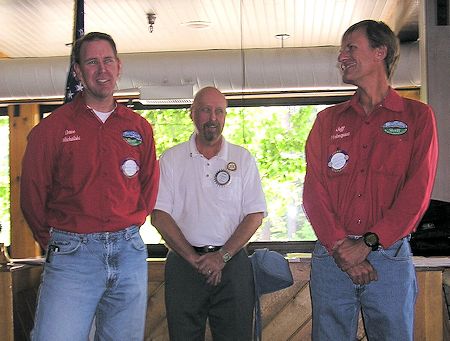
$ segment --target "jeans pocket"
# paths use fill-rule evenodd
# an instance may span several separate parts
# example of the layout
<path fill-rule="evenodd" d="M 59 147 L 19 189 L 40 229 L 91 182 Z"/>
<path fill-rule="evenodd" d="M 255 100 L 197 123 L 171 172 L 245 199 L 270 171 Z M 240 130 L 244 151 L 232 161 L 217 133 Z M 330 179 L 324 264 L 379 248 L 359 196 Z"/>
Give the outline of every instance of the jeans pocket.
<path fill-rule="evenodd" d="M 75 236 L 63 233 L 53 232 L 51 236 L 50 242 L 47 250 L 46 257 L 46 267 L 50 266 L 51 268 L 56 269 L 60 269 L 66 266 L 69 259 L 73 259 L 73 256 L 77 255 L 82 243 L 81 239 Z"/>
<path fill-rule="evenodd" d="M 143 240 L 138 230 L 136 233 L 135 232 L 131 238 L 131 242 L 134 248 L 138 251 L 142 251 L 146 249 L 146 245 Z"/>
<path fill-rule="evenodd" d="M 393 261 L 405 261 L 410 259 L 412 255 L 412 253 L 410 245 L 408 241 L 403 239 L 395 243 L 390 247 L 387 249 L 380 249 L 379 252 L 386 258 Z"/>
<path fill-rule="evenodd" d="M 79 248 L 81 244 L 81 240 L 77 239 L 69 238 L 61 238 L 57 236 L 50 241 L 50 245 L 54 245 L 54 246 L 58 247 L 58 251 L 55 253 L 59 254 L 63 254 L 66 255 L 75 253 Z"/>

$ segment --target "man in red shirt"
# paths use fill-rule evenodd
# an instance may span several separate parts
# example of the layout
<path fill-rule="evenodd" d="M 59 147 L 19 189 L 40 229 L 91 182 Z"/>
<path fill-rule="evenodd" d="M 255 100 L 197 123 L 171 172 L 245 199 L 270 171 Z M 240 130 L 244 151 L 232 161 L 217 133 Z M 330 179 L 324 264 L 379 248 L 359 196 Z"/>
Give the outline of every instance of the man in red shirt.
<path fill-rule="evenodd" d="M 74 46 L 74 58 L 76 75 L 83 85 L 83 91 L 71 102 L 62 106 L 40 122 L 30 133 L 24 158 L 21 182 L 21 207 L 28 223 L 41 247 L 47 249 L 47 253 L 32 336 L 32 340 L 87 340 L 92 322 L 95 316 L 97 338 L 113 340 L 141 340 L 144 335 L 147 295 L 147 249 L 139 233 L 139 228 L 153 209 L 156 200 L 159 178 L 159 169 L 156 158 L 152 127 L 144 118 L 114 100 L 113 93 L 121 68 L 114 41 L 108 34 L 91 32 L 78 40 Z"/>
<path fill-rule="evenodd" d="M 415 229 L 428 206 L 434 181 L 438 154 L 436 124 L 431 108 L 420 102 L 400 97 L 388 84 L 399 55 L 398 40 L 388 26 L 381 22 L 366 20 L 353 25 L 344 33 L 338 59 L 345 83 L 358 86 L 351 100 L 326 109 L 318 114 L 306 146 L 307 170 L 304 187 L 303 205 L 318 238 L 312 259 L 311 286 L 313 313 L 313 340 L 348 340 L 356 337 L 359 308 L 362 307 L 367 335 L 370 340 L 413 340 L 414 305 L 417 292 L 415 272 L 411 257 L 409 236 Z"/>

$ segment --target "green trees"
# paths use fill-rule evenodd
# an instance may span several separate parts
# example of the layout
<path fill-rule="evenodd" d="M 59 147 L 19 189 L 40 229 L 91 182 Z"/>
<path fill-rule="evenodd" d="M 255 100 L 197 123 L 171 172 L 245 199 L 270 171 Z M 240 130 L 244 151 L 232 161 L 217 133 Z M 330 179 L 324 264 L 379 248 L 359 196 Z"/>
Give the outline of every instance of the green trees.
<path fill-rule="evenodd" d="M 0 233 L 0 241 L 9 246 L 10 240 L 9 230 L 10 222 L 10 192 L 9 169 L 9 120 L 7 116 L 4 117 L 0 117 L 0 135 L 3 142 L 0 146 L 0 223 L 2 226 L 2 230 Z"/>
<path fill-rule="evenodd" d="M 255 240 L 270 240 L 274 241 L 289 240 L 316 240 L 315 236 L 303 212 L 301 198 L 305 169 L 305 161 L 304 152 L 305 142 L 319 107 L 315 106 L 281 106 L 277 107 L 257 107 L 229 108 L 224 131 L 224 135 L 228 141 L 244 146 L 254 155 L 257 161 L 267 201 L 269 214 L 255 236 Z M 190 118 L 188 109 L 143 110 L 141 114 L 153 124 L 158 156 L 171 146 L 188 140 L 193 130 L 193 125 Z M 9 210 L 10 206 L 9 161 L 9 145 L 5 143 L 0 146 L 0 222 L 3 226 L 3 230 L 0 234 L 0 241 L 9 244 L 9 227 L 10 223 Z M 9 140 L 9 125 L 7 117 L 0 117 L 0 135 L 5 142 Z"/>
<path fill-rule="evenodd" d="M 315 236 L 301 208 L 301 196 L 306 165 L 304 154 L 305 141 L 314 121 L 318 108 L 314 106 L 294 107 L 259 107 L 229 108 L 226 120 L 224 135 L 228 141 L 244 146 L 254 155 L 257 161 L 267 201 L 269 214 L 256 236 L 256 240 L 316 240 Z M 193 131 L 193 127 L 187 108 L 170 110 L 150 110 L 142 111 L 142 115 L 153 124 L 158 155 L 171 146 L 187 140 Z"/>

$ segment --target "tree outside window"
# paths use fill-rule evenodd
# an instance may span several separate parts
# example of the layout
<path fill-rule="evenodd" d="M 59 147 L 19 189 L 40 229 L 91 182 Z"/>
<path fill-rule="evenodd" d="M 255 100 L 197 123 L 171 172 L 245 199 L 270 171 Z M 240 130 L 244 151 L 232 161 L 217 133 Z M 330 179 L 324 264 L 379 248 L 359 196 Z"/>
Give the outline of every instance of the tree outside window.
<path fill-rule="evenodd" d="M 6 245 L 10 245 L 10 190 L 9 167 L 9 143 L 2 143 L 0 146 L 0 223 L 2 227 L 0 233 L 0 243 L 4 243 Z M 9 141 L 9 120 L 8 116 L 0 116 L 0 135 L 3 141 Z"/>
<path fill-rule="evenodd" d="M 227 140 L 247 148 L 256 158 L 268 206 L 269 214 L 253 238 L 254 241 L 283 241 L 292 240 L 296 241 L 315 240 L 315 235 L 302 210 L 302 194 L 305 171 L 305 142 L 317 113 L 324 106 L 274 106 L 270 107 L 258 107 L 228 108 L 224 135 Z M 160 109 L 140 111 L 142 115 L 153 124 L 158 157 L 167 149 L 177 144 L 188 140 L 193 131 L 193 125 L 190 118 L 188 109 Z M 0 242 L 10 244 L 10 221 L 9 144 L 3 144 L 0 148 L 0 222 L 3 227 L 0 233 Z M 158 243 L 163 242 L 160 236 L 148 221 L 142 230 L 146 243 Z M 0 135 L 9 138 L 9 117 L 0 117 Z"/>
<path fill-rule="evenodd" d="M 252 240 L 259 241 L 316 240 L 315 235 L 303 212 L 302 205 L 302 192 L 306 165 L 304 152 L 306 140 L 317 113 L 323 107 L 315 106 L 278 106 L 274 107 L 260 107 L 228 108 L 225 128 L 223 134 L 228 141 L 246 147 L 256 158 L 267 202 L 269 214 L 255 235 Z M 141 110 L 142 115 L 153 124 L 157 153 L 158 157 L 167 149 L 177 144 L 188 140 L 194 129 L 190 118 L 188 109 L 177 109 L 161 110 Z M 142 230 L 144 239 L 148 243 L 162 242 L 160 235 L 148 223 Z"/>

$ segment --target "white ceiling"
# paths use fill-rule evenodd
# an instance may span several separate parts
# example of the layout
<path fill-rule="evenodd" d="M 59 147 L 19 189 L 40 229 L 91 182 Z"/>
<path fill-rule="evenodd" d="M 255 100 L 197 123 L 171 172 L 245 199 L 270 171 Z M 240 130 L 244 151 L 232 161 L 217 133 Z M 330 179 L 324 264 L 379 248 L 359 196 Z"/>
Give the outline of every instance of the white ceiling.
<path fill-rule="evenodd" d="M 274 37 L 278 34 L 289 34 L 290 38 L 283 42 L 284 47 L 338 46 L 342 34 L 349 25 L 364 19 L 382 20 L 390 25 L 402 40 L 417 40 L 418 14 L 419 0 L 85 0 L 85 31 L 101 31 L 111 34 L 117 43 L 119 53 L 223 49 L 270 48 L 281 47 L 282 41 Z M 73 30 L 74 0 L 0 0 L 0 58 L 68 56 L 70 53 Z M 202 29 L 193 29 L 185 24 L 191 21 L 210 21 L 210 27 Z M 153 33 L 149 33 L 146 13 L 156 13 L 156 18 Z"/>

